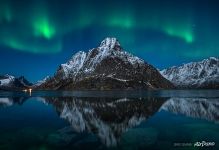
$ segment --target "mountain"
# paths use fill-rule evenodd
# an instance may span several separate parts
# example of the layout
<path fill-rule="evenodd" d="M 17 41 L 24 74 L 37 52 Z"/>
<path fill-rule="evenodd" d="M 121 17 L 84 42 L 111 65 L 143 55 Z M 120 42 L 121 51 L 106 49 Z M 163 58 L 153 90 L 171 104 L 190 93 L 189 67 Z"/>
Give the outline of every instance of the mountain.
<path fill-rule="evenodd" d="M 15 77 L 7 74 L 5 75 L 0 75 L 0 86 L 7 86 L 13 83 L 15 79 Z"/>
<path fill-rule="evenodd" d="M 199 62 L 193 62 L 177 67 L 176 66 L 166 69 L 162 70 L 160 73 L 167 79 L 173 83 L 176 87 L 183 88 L 219 88 L 219 59 L 217 58 L 211 57 L 209 58 Z"/>
<path fill-rule="evenodd" d="M 39 86 L 38 85 L 38 89 L 63 89 L 67 90 L 76 89 L 97 89 L 101 90 L 112 89 L 144 89 L 171 88 L 175 87 L 171 83 L 162 76 L 157 69 L 143 60 L 123 50 L 120 44 L 116 38 L 105 38 L 101 43 L 99 47 L 91 49 L 87 53 L 82 51 L 77 52 L 67 63 L 61 64 L 54 76 L 50 79 L 44 83 Z"/>
<path fill-rule="evenodd" d="M 21 76 L 17 78 L 13 76 L 7 74 L 5 75 L 0 75 L 0 90 L 17 90 L 27 88 L 33 85 L 31 84 L 33 83 L 30 83 L 27 79 L 26 80 L 24 76 Z"/>

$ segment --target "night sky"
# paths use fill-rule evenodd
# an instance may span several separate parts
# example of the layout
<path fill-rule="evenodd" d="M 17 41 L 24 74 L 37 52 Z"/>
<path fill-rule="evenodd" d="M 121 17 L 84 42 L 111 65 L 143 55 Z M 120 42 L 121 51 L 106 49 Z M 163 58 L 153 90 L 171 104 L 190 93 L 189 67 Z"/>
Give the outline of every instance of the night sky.
<path fill-rule="evenodd" d="M 101 41 L 106 37 L 116 37 L 124 49 L 134 54 L 160 69 L 193 61 L 197 61 L 212 56 L 219 57 L 219 2 L 211 0 L 152 0 L 150 1 L 144 0 L 79 0 L 81 1 L 66 0 L 0 0 L 0 74 L 11 74 L 17 76 L 23 75 L 29 80 L 33 82 L 43 78 L 48 75 L 53 75 L 60 64 L 65 62 L 75 53 L 80 50 L 87 51 L 92 48 L 98 46 Z"/>

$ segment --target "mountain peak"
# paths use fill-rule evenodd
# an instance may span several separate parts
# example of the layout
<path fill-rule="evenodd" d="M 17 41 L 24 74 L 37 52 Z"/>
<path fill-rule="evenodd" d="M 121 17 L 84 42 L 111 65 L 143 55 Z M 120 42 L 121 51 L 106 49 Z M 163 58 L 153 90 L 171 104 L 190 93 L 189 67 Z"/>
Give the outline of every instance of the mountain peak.
<path fill-rule="evenodd" d="M 218 61 L 219 61 L 219 59 L 216 57 L 210 57 L 209 60 Z"/>
<path fill-rule="evenodd" d="M 114 48 L 119 46 L 120 48 L 120 44 L 116 38 L 112 37 L 108 37 L 106 38 L 101 42 L 100 47 L 106 47 L 110 49 L 114 49 Z"/>

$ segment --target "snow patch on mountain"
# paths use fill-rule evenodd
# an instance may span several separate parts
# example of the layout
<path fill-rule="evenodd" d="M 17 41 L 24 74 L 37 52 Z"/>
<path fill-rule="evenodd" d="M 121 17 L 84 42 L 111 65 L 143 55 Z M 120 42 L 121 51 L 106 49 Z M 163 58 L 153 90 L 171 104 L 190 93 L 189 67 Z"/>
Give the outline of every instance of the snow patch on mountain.
<path fill-rule="evenodd" d="M 86 57 L 86 53 L 82 51 L 77 52 L 67 63 L 61 65 L 62 69 L 63 68 L 65 76 L 65 78 L 69 77 L 69 75 L 74 74 L 75 76 L 82 67 L 84 63 Z"/>
<path fill-rule="evenodd" d="M 112 38 L 108 37 L 106 38 L 101 42 L 100 47 L 104 49 L 113 49 L 116 45 L 119 46 L 120 46 L 120 44 L 117 40 L 116 38 Z"/>
<path fill-rule="evenodd" d="M 15 78 L 15 77 L 7 74 L 5 75 L 4 76 L 0 78 L 0 86 L 7 86 L 13 82 L 14 82 Z"/>

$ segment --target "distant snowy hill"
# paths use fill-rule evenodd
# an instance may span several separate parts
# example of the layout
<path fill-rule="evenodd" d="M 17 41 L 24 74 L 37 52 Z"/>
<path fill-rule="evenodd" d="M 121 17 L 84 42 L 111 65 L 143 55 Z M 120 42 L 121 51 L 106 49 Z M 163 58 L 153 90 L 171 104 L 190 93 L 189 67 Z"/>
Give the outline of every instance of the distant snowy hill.
<path fill-rule="evenodd" d="M 176 66 L 160 71 L 160 72 L 165 78 L 172 82 L 175 86 L 183 88 L 219 88 L 219 59 L 214 57 L 210 57 L 209 59 L 204 59 L 203 61 L 197 62 L 192 62 L 187 64 L 181 65 L 183 66 L 175 67 Z"/>
<path fill-rule="evenodd" d="M 1 75 L 0 78 L 0 86 L 7 86 L 13 83 L 15 79 L 15 77 L 7 74 L 5 75 Z"/>
<path fill-rule="evenodd" d="M 19 77 L 17 78 L 13 76 L 7 74 L 5 75 L 0 75 L 0 90 L 13 90 L 26 88 L 31 86 L 33 84 L 31 83 L 24 78 L 24 76 Z"/>
<path fill-rule="evenodd" d="M 87 53 L 82 51 L 77 52 L 67 63 L 61 64 L 54 77 L 42 84 L 37 88 L 42 89 L 98 89 L 146 89 L 169 88 L 175 87 L 159 73 L 159 71 L 151 65 L 147 63 L 143 60 L 123 50 L 120 44 L 116 38 L 105 38 L 101 43 L 99 47 L 91 49 Z"/>

